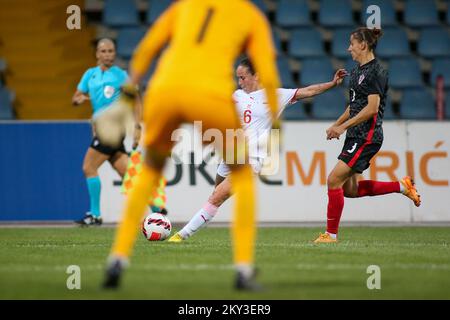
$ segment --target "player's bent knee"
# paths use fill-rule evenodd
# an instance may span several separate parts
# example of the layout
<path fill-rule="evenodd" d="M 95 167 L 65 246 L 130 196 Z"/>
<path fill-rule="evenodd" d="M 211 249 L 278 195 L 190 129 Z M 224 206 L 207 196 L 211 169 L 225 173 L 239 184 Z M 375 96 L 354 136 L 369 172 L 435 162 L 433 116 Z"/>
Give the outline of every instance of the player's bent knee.
<path fill-rule="evenodd" d="M 344 188 L 344 197 L 349 198 L 357 198 L 358 196 L 358 195 L 357 191 L 353 190 L 345 190 Z"/>
<path fill-rule="evenodd" d="M 147 148 L 146 151 L 145 155 L 145 159 L 144 161 L 146 165 L 157 170 L 162 170 L 164 167 L 166 160 L 170 153 L 171 152 L 160 151 L 156 149 L 152 148 Z"/>
<path fill-rule="evenodd" d="M 329 189 L 332 189 L 337 188 L 337 187 L 339 183 L 339 179 L 332 173 L 328 176 L 327 181 L 327 185 Z"/>
<path fill-rule="evenodd" d="M 85 177 L 89 177 L 96 176 L 97 171 L 95 167 L 94 167 L 88 163 L 83 163 L 83 165 L 82 169 L 85 176 Z"/>

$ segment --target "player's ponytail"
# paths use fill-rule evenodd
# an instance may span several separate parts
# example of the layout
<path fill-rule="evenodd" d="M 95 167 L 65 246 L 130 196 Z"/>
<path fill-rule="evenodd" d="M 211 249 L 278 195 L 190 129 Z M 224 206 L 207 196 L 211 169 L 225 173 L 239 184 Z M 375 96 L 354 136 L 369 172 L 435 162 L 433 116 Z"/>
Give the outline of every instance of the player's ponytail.
<path fill-rule="evenodd" d="M 374 28 L 370 29 L 365 27 L 361 27 L 352 32 L 353 37 L 359 41 L 360 42 L 366 41 L 364 42 L 366 42 L 368 46 L 370 51 L 374 51 L 376 48 L 378 40 L 383 34 L 382 30 L 380 29 Z"/>

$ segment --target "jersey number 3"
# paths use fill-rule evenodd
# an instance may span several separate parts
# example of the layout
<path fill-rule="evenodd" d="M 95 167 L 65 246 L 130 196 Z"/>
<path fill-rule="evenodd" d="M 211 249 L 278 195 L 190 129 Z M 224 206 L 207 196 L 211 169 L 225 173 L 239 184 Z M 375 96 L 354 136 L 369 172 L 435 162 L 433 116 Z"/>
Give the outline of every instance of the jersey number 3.
<path fill-rule="evenodd" d="M 214 9 L 213 8 L 209 8 L 207 12 L 207 13 L 197 37 L 197 43 L 201 43 L 203 40 L 205 36 L 206 31 L 214 13 Z"/>

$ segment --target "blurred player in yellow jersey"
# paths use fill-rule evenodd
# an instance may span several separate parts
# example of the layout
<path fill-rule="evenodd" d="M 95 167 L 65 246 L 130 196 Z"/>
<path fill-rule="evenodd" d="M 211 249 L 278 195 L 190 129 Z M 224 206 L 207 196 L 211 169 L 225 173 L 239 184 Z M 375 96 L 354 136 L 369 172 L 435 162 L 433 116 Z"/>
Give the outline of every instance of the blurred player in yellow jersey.
<path fill-rule="evenodd" d="M 225 129 L 240 129 L 240 122 L 231 96 L 236 87 L 233 80 L 233 68 L 236 58 L 246 51 L 259 75 L 261 84 L 266 90 L 268 105 L 275 119 L 278 108 L 275 90 L 279 84 L 275 61 L 275 53 L 269 25 L 265 17 L 249 0 L 183 0 L 174 2 L 159 18 L 145 36 L 135 51 L 130 64 L 129 83 L 122 88 L 124 96 L 133 98 L 136 88 L 157 53 L 167 44 L 167 48 L 162 55 L 144 97 L 144 119 L 146 126 L 144 145 L 146 149 L 145 165 L 136 182 L 135 188 L 130 193 L 108 262 L 104 287 L 109 288 L 118 287 L 121 274 L 129 259 L 149 197 L 155 190 L 166 160 L 173 146 L 172 133 L 180 124 L 201 121 L 203 130 L 217 128 L 225 136 Z M 222 149 L 224 160 L 230 165 L 232 187 L 236 197 L 232 228 L 233 257 L 236 270 L 236 290 L 256 290 L 261 287 L 254 280 L 255 204 L 252 170 L 248 163 L 239 165 L 234 161 L 242 150 L 235 152 L 233 147 L 233 160 L 226 156 L 227 145 Z"/>

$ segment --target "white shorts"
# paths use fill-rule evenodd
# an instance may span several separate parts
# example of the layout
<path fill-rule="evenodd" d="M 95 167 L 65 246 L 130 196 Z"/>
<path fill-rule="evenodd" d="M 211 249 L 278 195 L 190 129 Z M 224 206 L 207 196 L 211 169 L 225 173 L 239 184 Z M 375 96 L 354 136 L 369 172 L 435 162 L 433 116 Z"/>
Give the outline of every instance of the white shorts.
<path fill-rule="evenodd" d="M 258 158 L 250 157 L 250 165 L 251 165 L 254 172 L 257 176 L 260 172 L 262 168 L 264 159 L 262 158 Z M 229 175 L 231 171 L 228 165 L 222 160 L 217 169 L 217 175 L 221 175 L 220 176 L 225 178 Z"/>

